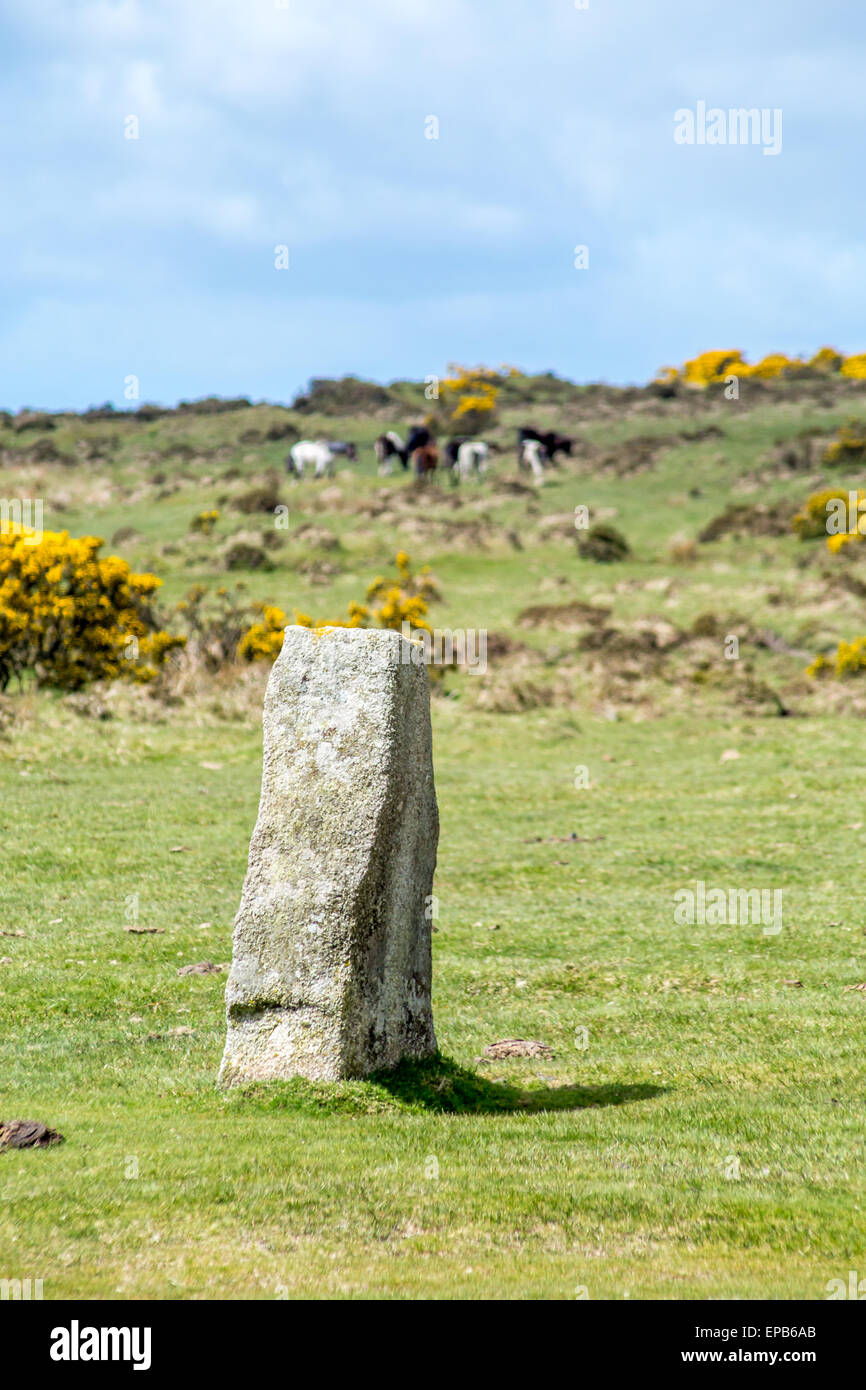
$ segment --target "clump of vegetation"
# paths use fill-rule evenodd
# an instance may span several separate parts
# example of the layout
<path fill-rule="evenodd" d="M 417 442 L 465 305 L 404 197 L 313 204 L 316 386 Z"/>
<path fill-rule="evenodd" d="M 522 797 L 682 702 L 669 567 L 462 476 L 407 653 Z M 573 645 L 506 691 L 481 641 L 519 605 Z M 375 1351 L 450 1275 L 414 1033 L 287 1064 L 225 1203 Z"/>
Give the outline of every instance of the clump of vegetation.
<path fill-rule="evenodd" d="M 839 370 L 841 375 L 858 380 L 866 379 L 866 354 L 857 354 L 844 359 Z"/>
<path fill-rule="evenodd" d="M 859 530 L 841 531 L 834 534 L 828 535 L 826 544 L 829 551 L 833 554 L 850 553 L 849 547 L 859 544 L 863 538 Z"/>
<path fill-rule="evenodd" d="M 48 413 L 30 411 L 25 409 L 12 419 L 12 428 L 15 433 L 19 433 L 29 430 L 37 429 L 42 430 L 52 430 L 56 428 L 56 422 Z"/>
<path fill-rule="evenodd" d="M 365 414 L 398 404 L 390 390 L 376 383 L 365 381 L 353 376 L 348 376 L 338 380 L 313 378 L 305 392 L 293 401 L 293 409 L 300 412 L 333 415 Z"/>
<path fill-rule="evenodd" d="M 116 556 L 99 557 L 103 541 L 96 537 L 71 538 L 67 532 L 36 533 L 15 525 L 0 532 L 0 690 L 5 690 L 14 677 L 20 682 L 30 672 L 38 685 L 77 691 L 92 681 L 125 677 L 145 682 L 154 679 L 169 653 L 185 641 L 163 630 L 153 599 L 162 581 L 152 574 L 133 574 L 127 562 Z"/>
<path fill-rule="evenodd" d="M 859 379 L 866 378 L 866 353 L 846 358 L 831 347 L 823 347 L 812 358 L 790 357 L 782 353 L 769 354 L 756 363 L 748 364 L 740 350 L 711 350 L 687 361 L 679 368 L 668 366 L 659 370 L 654 385 L 666 387 L 681 382 L 688 386 L 701 389 L 713 384 L 722 383 L 730 376 L 768 380 L 781 377 L 806 374 L 815 375 L 841 375 Z"/>
<path fill-rule="evenodd" d="M 806 674 L 811 677 L 830 677 L 842 679 L 861 674 L 866 668 L 866 636 L 855 639 L 851 642 L 840 641 L 834 656 L 818 655 L 807 669 Z"/>
<path fill-rule="evenodd" d="M 729 534 L 755 536 L 778 536 L 788 534 L 791 524 L 791 504 L 784 500 L 775 504 L 730 504 L 723 513 L 711 520 L 701 531 L 698 538 L 701 543 L 709 543 Z"/>
<path fill-rule="evenodd" d="M 591 526 L 585 533 L 578 533 L 577 542 L 580 555 L 584 558 L 603 563 L 609 563 L 624 560 L 631 552 L 627 541 L 620 531 L 609 523 L 600 522 Z"/>
<path fill-rule="evenodd" d="M 396 577 L 377 576 L 367 588 L 367 617 L 372 617 L 376 625 L 400 631 L 404 622 L 409 621 L 413 627 L 429 631 L 429 625 L 423 620 L 430 602 L 441 598 L 441 592 L 427 565 L 415 574 L 412 568 L 411 558 L 403 549 L 395 556 Z M 365 621 L 355 625 L 366 626 Z"/>
<path fill-rule="evenodd" d="M 273 422 L 265 431 L 264 437 L 266 441 L 273 442 L 285 439 L 300 440 L 300 431 L 291 421 L 283 419 Z"/>
<path fill-rule="evenodd" d="M 267 475 L 259 482 L 233 498 L 231 504 L 234 509 L 246 515 L 268 512 L 273 513 L 282 503 L 280 492 L 280 478 L 275 472 Z"/>
<path fill-rule="evenodd" d="M 258 608 L 247 596 L 246 586 L 241 580 L 231 590 L 222 585 L 213 592 L 200 585 L 194 586 L 176 607 L 175 612 L 186 632 L 186 645 L 185 658 L 192 663 L 200 663 L 206 671 L 217 672 L 236 660 L 242 640 L 255 618 Z"/>
<path fill-rule="evenodd" d="M 251 541 L 240 538 L 233 540 L 226 548 L 221 559 L 226 570 L 230 571 L 269 568 L 268 558 L 263 547 Z"/>
<path fill-rule="evenodd" d="M 669 542 L 667 552 L 668 557 L 671 562 L 678 565 L 690 565 L 696 562 L 698 555 L 697 545 L 694 539 L 681 535 L 674 535 Z"/>
<path fill-rule="evenodd" d="M 793 530 L 803 539 L 816 539 L 828 534 L 828 522 L 834 516 L 847 513 L 849 498 L 848 489 L 832 488 L 812 493 L 794 516 L 791 523 Z M 866 496 L 861 490 L 856 493 L 858 502 Z"/>
<path fill-rule="evenodd" d="M 287 618 L 283 611 L 274 605 L 259 603 L 256 608 L 259 615 L 241 635 L 236 648 L 238 657 L 250 662 L 258 660 L 274 661 L 282 648 Z M 299 615 L 296 609 L 296 620 Z"/>
<path fill-rule="evenodd" d="M 120 546 L 132 542 L 137 542 L 143 539 L 142 535 L 135 527 L 129 526 L 124 526 L 116 530 L 112 535 L 110 542 L 111 546 Z"/>
<path fill-rule="evenodd" d="M 252 402 L 247 398 L 224 398 L 211 396 L 188 402 L 180 401 L 176 409 L 178 414 L 207 415 L 216 415 L 251 408 Z"/>
<path fill-rule="evenodd" d="M 811 428 L 800 431 L 794 439 L 786 437 L 778 441 L 773 451 L 772 460 L 778 470 L 788 473 L 806 471 L 821 466 L 825 444 L 820 431 Z"/>
<path fill-rule="evenodd" d="M 64 466 L 71 466 L 76 461 L 59 449 L 52 438 L 46 436 L 37 438 L 25 455 L 30 461 L 38 463 L 58 463 Z"/>
<path fill-rule="evenodd" d="M 395 558 L 396 575 L 391 577 L 377 576 L 366 589 L 366 603 L 350 602 L 345 619 L 314 621 L 312 617 L 296 609 L 294 616 L 297 625 L 317 630 L 333 627 L 364 628 L 372 626 L 402 631 L 404 623 L 413 631 L 432 631 L 426 620 L 429 603 L 442 596 L 428 566 L 417 573 L 413 571 L 409 555 L 401 549 Z M 238 655 L 247 660 L 274 660 L 281 650 L 287 619 L 285 613 L 275 605 L 259 604 L 259 618 L 243 635 L 238 646 Z"/>
<path fill-rule="evenodd" d="M 675 381 L 681 380 L 692 386 L 704 387 L 714 382 L 723 381 L 737 363 L 743 365 L 741 352 L 737 350 L 717 350 L 703 353 L 694 359 L 687 360 L 681 369 L 669 365 L 659 370 L 656 380 L 661 384 L 667 385 Z"/>
<path fill-rule="evenodd" d="M 866 459 L 866 430 L 861 422 L 853 420 L 840 427 L 836 439 L 829 444 L 825 452 L 823 461 L 829 465 L 844 465 L 854 467 L 862 466 Z"/>
<path fill-rule="evenodd" d="M 845 364 L 845 357 L 833 348 L 824 346 L 809 360 L 809 365 L 814 369 L 823 371 L 829 374 L 841 371 Z M 851 358 L 850 361 L 855 362 L 857 358 Z"/>
<path fill-rule="evenodd" d="M 191 520 L 189 528 L 192 533 L 199 533 L 207 536 L 211 535 L 219 519 L 220 512 L 216 509 L 202 511 L 194 515 Z"/>
<path fill-rule="evenodd" d="M 473 435 L 489 429 L 495 423 L 497 402 L 501 378 L 499 373 L 485 367 L 467 368 L 451 364 L 449 368 L 450 376 L 444 379 L 441 384 L 439 401 L 445 424 L 449 430 L 460 434 Z"/>

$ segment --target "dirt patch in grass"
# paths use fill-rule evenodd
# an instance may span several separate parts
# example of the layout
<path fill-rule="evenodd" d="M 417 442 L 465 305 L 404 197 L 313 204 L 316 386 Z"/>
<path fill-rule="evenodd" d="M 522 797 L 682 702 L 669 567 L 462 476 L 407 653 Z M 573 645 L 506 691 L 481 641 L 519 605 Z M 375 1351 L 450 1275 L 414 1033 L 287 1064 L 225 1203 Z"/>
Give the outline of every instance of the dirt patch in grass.
<path fill-rule="evenodd" d="M 554 1055 L 553 1048 L 546 1044 L 537 1040 L 515 1039 L 510 1039 L 486 1045 L 481 1056 L 478 1060 L 497 1060 L 513 1058 L 527 1058 L 550 1057 Z"/>
<path fill-rule="evenodd" d="M 516 620 L 518 626 L 525 628 L 551 628 L 562 631 L 577 631 L 593 623 L 601 623 L 610 615 L 611 609 L 594 605 L 578 600 L 563 604 L 551 604 L 531 605 L 519 613 Z"/>
<path fill-rule="evenodd" d="M 330 551 L 335 551 L 341 549 L 341 543 L 338 537 L 328 530 L 309 523 L 304 523 L 293 532 L 290 538 L 293 542 L 301 542 L 306 549 L 316 549 Z"/>
<path fill-rule="evenodd" d="M 796 510 L 790 501 L 783 501 L 773 504 L 730 504 L 725 511 L 707 524 L 699 534 L 698 539 L 703 543 L 714 541 L 726 535 L 768 537 L 792 534 L 792 519 Z"/>
<path fill-rule="evenodd" d="M 519 655 L 528 655 L 537 656 L 534 649 L 502 632 L 488 632 L 486 642 L 486 652 L 488 659 L 498 660 Z"/>
<path fill-rule="evenodd" d="M 28 1121 L 14 1120 L 6 1123 L 0 1122 L 0 1152 L 6 1149 L 42 1148 L 52 1146 L 63 1142 L 64 1136 L 38 1121 Z"/>

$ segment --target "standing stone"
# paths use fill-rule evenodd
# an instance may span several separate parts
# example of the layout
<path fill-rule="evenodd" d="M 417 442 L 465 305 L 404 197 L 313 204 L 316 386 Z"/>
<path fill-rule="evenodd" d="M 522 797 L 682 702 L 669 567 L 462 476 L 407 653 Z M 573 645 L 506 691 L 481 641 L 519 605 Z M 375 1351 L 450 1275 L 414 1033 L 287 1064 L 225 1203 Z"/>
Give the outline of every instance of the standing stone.
<path fill-rule="evenodd" d="M 438 839 L 438 813 L 434 787 L 428 677 L 419 645 L 390 630 L 330 628 L 320 632 L 289 626 L 265 696 L 262 794 L 233 941 L 233 960 L 227 987 L 227 1042 L 220 1072 L 221 1084 L 302 1076 L 319 1081 L 355 1077 L 395 1066 L 404 1057 L 425 1057 L 437 1051 L 431 1008 L 431 898 Z"/>

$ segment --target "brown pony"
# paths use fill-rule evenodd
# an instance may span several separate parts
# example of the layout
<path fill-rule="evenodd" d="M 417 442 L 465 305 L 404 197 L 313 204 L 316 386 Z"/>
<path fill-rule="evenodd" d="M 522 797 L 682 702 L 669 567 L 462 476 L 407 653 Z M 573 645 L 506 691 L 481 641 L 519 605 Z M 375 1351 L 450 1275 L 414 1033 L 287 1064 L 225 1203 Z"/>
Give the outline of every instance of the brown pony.
<path fill-rule="evenodd" d="M 416 475 L 421 480 L 426 479 L 427 474 L 432 473 L 436 470 L 438 463 L 438 451 L 432 441 L 427 444 L 415 450 L 413 456 Z"/>

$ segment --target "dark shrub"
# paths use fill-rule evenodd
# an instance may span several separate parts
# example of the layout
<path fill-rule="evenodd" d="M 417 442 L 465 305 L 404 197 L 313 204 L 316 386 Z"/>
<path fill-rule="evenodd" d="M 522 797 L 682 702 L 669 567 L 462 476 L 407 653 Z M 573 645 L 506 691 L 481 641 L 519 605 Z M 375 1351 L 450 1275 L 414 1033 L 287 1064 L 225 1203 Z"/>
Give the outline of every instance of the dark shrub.
<path fill-rule="evenodd" d="M 601 522 L 590 527 L 584 536 L 578 532 L 578 547 L 580 555 L 584 558 L 604 563 L 620 561 L 626 558 L 630 553 L 630 547 L 624 537 L 614 526 Z"/>
<path fill-rule="evenodd" d="M 349 376 L 338 380 L 324 379 L 312 379 L 306 393 L 298 397 L 293 403 L 293 408 L 299 411 L 329 415 L 347 415 L 375 411 L 394 404 L 394 398 L 389 390 L 375 383 Z"/>
<path fill-rule="evenodd" d="M 17 433 L 32 429 L 51 430 L 56 428 L 55 422 L 49 414 L 42 412 L 23 411 L 13 419 L 12 428 Z"/>
<path fill-rule="evenodd" d="M 177 405 L 177 414 L 211 415 L 251 408 L 252 402 L 247 398 L 236 398 L 224 399 L 216 397 L 210 397 L 190 402 L 182 401 Z"/>
<path fill-rule="evenodd" d="M 223 560 L 226 569 L 230 571 L 239 570 L 253 570 L 267 567 L 267 558 L 265 552 L 261 547 L 245 541 L 237 541 L 230 544 L 224 553 Z"/>
<path fill-rule="evenodd" d="M 246 491 L 233 498 L 230 505 L 236 510 L 248 515 L 264 512 L 272 513 L 282 500 L 279 489 L 279 478 L 275 475 L 270 475 Z"/>

